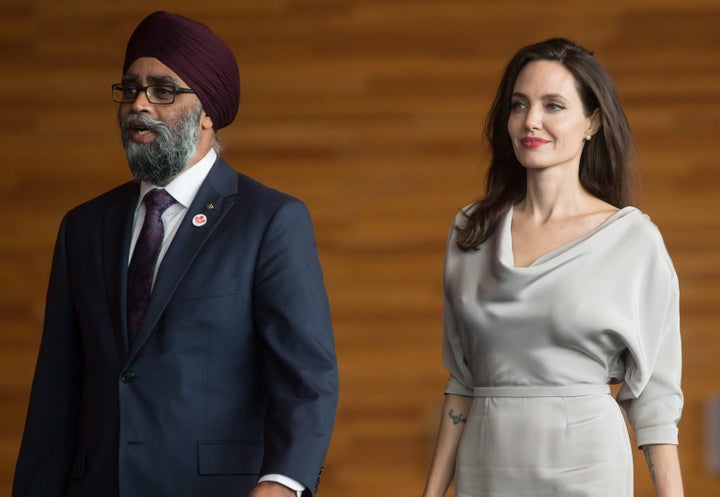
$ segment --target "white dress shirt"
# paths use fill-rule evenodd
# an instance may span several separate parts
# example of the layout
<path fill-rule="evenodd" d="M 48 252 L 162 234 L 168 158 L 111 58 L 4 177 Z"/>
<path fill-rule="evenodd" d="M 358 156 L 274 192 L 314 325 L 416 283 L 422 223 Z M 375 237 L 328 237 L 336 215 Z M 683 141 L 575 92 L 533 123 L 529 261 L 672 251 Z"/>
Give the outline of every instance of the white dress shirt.
<path fill-rule="evenodd" d="M 164 230 L 164 236 L 160 252 L 155 266 L 154 281 L 159 266 L 179 227 L 202 184 L 217 158 L 216 152 L 212 148 L 207 155 L 194 165 L 184 171 L 163 188 L 177 201 L 166 209 L 162 215 L 162 219 Z M 140 184 L 140 192 L 136 208 L 130 250 L 130 258 L 131 258 L 145 218 L 145 205 L 143 201 L 144 196 L 152 189 L 159 188 L 155 185 L 144 181 Z"/>

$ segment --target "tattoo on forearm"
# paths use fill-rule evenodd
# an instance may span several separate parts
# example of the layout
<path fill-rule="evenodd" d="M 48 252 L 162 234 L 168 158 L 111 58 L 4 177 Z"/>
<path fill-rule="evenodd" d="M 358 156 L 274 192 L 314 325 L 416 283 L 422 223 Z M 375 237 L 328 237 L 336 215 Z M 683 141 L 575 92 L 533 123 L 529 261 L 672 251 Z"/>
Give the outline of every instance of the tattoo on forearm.
<path fill-rule="evenodd" d="M 466 423 L 467 419 L 467 417 L 463 417 L 463 415 L 461 414 L 454 414 L 454 410 L 451 409 L 448 414 L 448 415 L 452 420 L 454 425 L 456 425 L 460 423 Z"/>
<path fill-rule="evenodd" d="M 647 463 L 651 478 L 654 485 L 656 484 L 655 470 L 653 461 L 652 456 L 651 447 L 643 447 L 643 450 Z"/>

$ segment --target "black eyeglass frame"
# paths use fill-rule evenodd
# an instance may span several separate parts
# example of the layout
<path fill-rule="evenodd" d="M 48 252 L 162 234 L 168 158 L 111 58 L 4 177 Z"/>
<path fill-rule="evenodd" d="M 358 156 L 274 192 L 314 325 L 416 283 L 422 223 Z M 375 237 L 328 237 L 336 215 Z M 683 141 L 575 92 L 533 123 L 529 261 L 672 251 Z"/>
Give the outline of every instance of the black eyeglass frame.
<path fill-rule="evenodd" d="M 123 104 L 134 103 L 140 93 L 144 92 L 149 103 L 156 105 L 168 105 L 174 103 L 177 94 L 196 94 L 195 90 L 189 88 L 185 88 L 164 84 L 154 84 L 143 86 L 128 84 L 117 83 L 112 85 L 112 98 L 114 102 Z M 153 99 L 148 91 L 148 89 L 157 87 L 164 88 L 168 90 L 172 90 L 172 100 L 159 102 L 153 100 Z M 117 99 L 115 96 L 115 91 L 122 92 L 123 88 L 133 88 L 135 91 L 134 99 L 130 100 Z"/>

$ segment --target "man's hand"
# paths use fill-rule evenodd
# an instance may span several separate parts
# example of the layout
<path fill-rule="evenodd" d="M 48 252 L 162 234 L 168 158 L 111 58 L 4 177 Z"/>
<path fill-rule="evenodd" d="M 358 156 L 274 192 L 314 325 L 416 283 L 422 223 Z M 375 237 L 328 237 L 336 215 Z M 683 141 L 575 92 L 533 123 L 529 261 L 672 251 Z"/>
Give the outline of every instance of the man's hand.
<path fill-rule="evenodd" d="M 296 497 L 296 492 L 293 490 L 281 484 L 275 482 L 265 481 L 257 484 L 246 497 Z"/>

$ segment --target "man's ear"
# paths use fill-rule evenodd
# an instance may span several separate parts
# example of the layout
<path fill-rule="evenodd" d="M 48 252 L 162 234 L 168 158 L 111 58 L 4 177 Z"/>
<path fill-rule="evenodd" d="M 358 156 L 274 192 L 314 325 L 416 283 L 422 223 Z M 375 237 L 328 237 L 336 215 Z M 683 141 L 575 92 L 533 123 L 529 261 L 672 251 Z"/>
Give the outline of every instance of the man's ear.
<path fill-rule="evenodd" d="M 213 123 L 212 118 L 203 112 L 203 116 L 201 119 L 201 129 L 212 129 L 213 127 Z"/>

